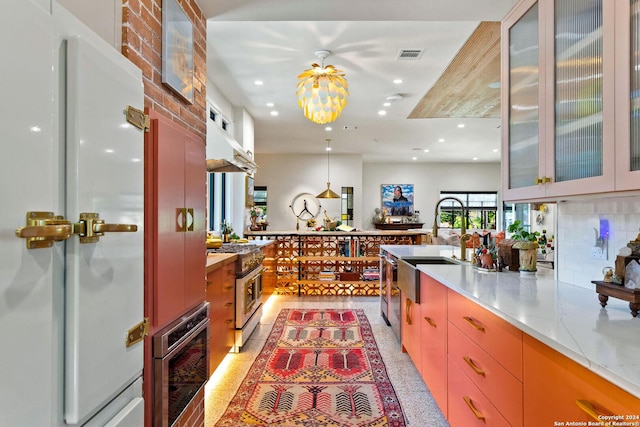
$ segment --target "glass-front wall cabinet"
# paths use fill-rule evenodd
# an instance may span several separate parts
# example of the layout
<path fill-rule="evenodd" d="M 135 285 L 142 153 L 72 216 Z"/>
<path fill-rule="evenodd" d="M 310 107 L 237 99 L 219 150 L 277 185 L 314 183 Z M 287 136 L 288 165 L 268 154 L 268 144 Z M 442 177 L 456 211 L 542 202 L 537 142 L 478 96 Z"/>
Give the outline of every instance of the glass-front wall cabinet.
<path fill-rule="evenodd" d="M 507 113 L 503 118 L 503 176 L 505 200 L 531 200 L 610 191 L 614 190 L 615 132 L 615 10 L 613 0 L 522 0 L 503 21 L 503 79 L 504 84 L 503 101 L 508 106 Z"/>
<path fill-rule="evenodd" d="M 640 186 L 640 0 L 628 0 L 616 3 L 616 118 L 617 122 L 616 139 L 616 189 L 625 190 L 637 190 Z"/>
<path fill-rule="evenodd" d="M 520 188 L 532 186 L 539 175 L 539 137 L 540 117 L 539 108 L 540 96 L 539 73 L 539 25 L 538 6 L 537 1 L 509 29 L 509 78 L 508 91 L 509 95 L 508 126 L 508 155 L 509 161 L 508 180 L 510 188 Z"/>

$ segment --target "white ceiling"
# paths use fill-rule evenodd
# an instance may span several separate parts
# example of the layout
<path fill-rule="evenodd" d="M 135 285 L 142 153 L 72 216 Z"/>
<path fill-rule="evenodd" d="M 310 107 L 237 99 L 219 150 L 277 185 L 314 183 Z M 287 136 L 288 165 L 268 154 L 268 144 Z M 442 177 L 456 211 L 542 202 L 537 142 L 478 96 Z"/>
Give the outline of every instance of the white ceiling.
<path fill-rule="evenodd" d="M 361 153 L 365 162 L 408 162 L 415 156 L 419 162 L 472 162 L 497 162 L 500 158 L 500 119 L 410 119 L 406 118 L 442 73 L 480 21 L 500 21 L 517 0 L 197 0 L 208 20 L 207 39 L 207 76 L 232 104 L 245 107 L 255 122 L 255 152 L 260 153 L 323 153 L 326 146 L 325 138 L 331 138 L 333 153 Z M 324 62 L 344 71 L 349 84 L 350 96 L 341 117 L 331 124 L 332 131 L 305 118 L 297 103 L 295 92 L 298 74 L 320 60 L 313 53 L 320 49 L 330 50 L 333 54 Z M 420 60 L 396 60 L 401 49 L 425 49 Z M 387 97 L 399 93 L 405 97 L 385 108 L 382 104 Z M 392 82 L 396 77 L 405 82 L 398 86 Z M 254 85 L 254 80 L 263 80 L 263 86 Z M 382 109 L 388 111 L 384 117 L 377 113 Z M 271 116 L 271 110 L 277 110 L 278 116 Z M 266 107 L 268 102 L 276 104 L 273 108 Z M 357 130 L 343 130 L 346 125 Z"/>

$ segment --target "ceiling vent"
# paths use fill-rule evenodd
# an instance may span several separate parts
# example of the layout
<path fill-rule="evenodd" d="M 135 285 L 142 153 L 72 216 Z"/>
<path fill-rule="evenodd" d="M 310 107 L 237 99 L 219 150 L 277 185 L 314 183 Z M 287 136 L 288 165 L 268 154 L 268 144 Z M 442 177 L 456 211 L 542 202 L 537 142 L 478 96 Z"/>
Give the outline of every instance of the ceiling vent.
<path fill-rule="evenodd" d="M 419 60 L 421 57 L 424 51 L 424 49 L 401 49 L 396 59 L 397 60 Z"/>

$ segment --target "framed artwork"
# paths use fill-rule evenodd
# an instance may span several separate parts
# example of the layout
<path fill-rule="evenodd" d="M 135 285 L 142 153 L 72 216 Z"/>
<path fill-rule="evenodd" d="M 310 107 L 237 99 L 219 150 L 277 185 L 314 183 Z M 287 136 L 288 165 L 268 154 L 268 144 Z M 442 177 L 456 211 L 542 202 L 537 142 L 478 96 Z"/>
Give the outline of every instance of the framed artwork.
<path fill-rule="evenodd" d="M 245 179 L 245 205 L 246 207 L 250 207 L 254 206 L 254 178 L 248 175 L 247 175 Z"/>
<path fill-rule="evenodd" d="M 388 216 L 408 216 L 413 214 L 414 206 L 414 195 L 413 184 L 381 184 L 381 197 L 382 211 L 386 210 Z"/>
<path fill-rule="evenodd" d="M 193 104 L 194 100 L 193 81 L 193 53 L 194 49 L 193 34 L 193 25 L 176 0 L 163 0 L 162 15 L 162 83 L 179 95 L 186 101 Z"/>

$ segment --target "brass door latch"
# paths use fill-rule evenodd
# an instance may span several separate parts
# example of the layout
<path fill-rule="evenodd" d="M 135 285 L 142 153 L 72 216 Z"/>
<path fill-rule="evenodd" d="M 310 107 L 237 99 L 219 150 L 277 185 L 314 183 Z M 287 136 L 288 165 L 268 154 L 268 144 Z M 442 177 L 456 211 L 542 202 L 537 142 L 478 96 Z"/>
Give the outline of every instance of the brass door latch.
<path fill-rule="evenodd" d="M 108 224 L 103 220 L 99 218 L 99 214 L 95 213 L 81 213 L 78 223 L 72 223 L 61 216 L 57 216 L 52 212 L 29 211 L 26 215 L 26 225 L 17 229 L 15 233 L 17 237 L 26 239 L 26 244 L 28 249 L 33 249 L 51 247 L 54 242 L 66 240 L 76 233 L 79 237 L 81 243 L 95 243 L 107 232 L 137 232 L 138 226 L 134 224 Z"/>

